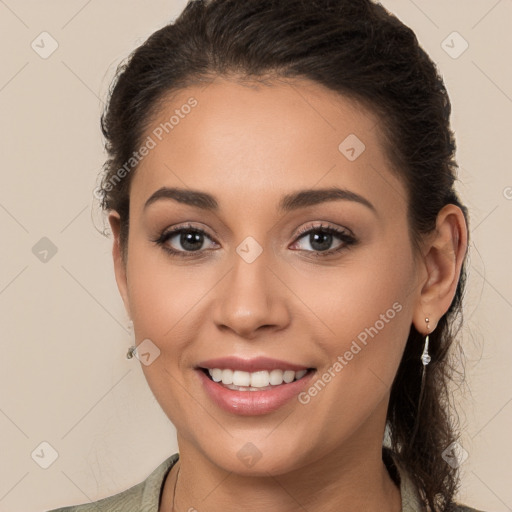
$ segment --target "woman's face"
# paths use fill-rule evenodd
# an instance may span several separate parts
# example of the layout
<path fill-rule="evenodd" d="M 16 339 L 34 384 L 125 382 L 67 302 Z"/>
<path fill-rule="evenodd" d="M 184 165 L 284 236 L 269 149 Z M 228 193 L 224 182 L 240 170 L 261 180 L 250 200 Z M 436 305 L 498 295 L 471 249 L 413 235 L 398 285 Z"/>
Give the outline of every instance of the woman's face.
<path fill-rule="evenodd" d="M 118 260 L 116 274 L 120 290 L 133 321 L 142 367 L 152 392 L 178 431 L 181 454 L 188 451 L 230 471 L 247 474 L 284 473 L 324 457 L 355 454 L 370 447 L 381 446 L 390 387 L 397 370 L 420 295 L 419 272 L 409 236 L 406 191 L 387 163 L 376 117 L 353 102 L 309 81 L 250 85 L 218 79 L 206 87 L 192 86 L 168 98 L 144 136 L 145 151 L 131 185 L 129 242 L 126 275 Z M 233 369 L 238 383 L 264 386 L 260 391 L 234 390 L 210 379 L 200 367 L 218 368 L 213 375 L 228 382 Z M 310 369 L 298 382 L 264 385 L 303 375 L 292 373 L 292 369 Z M 311 193 L 327 189 L 340 190 L 335 194 Z M 163 188 L 179 189 L 179 194 L 160 192 Z M 219 358 L 239 358 L 231 361 L 207 362 Z M 212 198 L 189 196 L 193 191 Z"/>

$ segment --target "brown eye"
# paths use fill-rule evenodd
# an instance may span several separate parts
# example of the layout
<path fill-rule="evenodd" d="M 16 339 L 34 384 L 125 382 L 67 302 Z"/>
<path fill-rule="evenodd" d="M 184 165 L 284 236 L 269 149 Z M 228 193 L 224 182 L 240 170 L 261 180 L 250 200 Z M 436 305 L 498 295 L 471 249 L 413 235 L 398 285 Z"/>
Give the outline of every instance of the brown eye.
<path fill-rule="evenodd" d="M 312 226 L 302 229 L 299 233 L 300 235 L 297 240 L 303 239 L 304 237 L 306 243 L 311 247 L 311 250 L 304 248 L 300 248 L 298 249 L 313 253 L 316 256 L 324 256 L 339 252 L 356 242 L 355 237 L 347 231 L 330 226 L 321 226 Z M 335 248 L 331 248 L 331 247 L 336 238 L 340 241 Z M 293 245 L 297 245 L 297 241 Z"/>
<path fill-rule="evenodd" d="M 203 246 L 207 238 L 215 243 L 204 230 L 188 225 L 186 226 L 178 226 L 161 234 L 159 238 L 153 241 L 164 249 L 165 251 L 174 256 L 183 257 L 196 256 L 204 252 Z"/>

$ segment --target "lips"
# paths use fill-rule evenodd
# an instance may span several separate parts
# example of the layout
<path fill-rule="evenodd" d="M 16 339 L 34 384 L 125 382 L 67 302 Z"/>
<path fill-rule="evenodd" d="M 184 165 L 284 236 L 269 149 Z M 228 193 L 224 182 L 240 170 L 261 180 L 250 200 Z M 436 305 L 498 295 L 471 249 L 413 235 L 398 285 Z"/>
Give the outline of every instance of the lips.
<path fill-rule="evenodd" d="M 203 389 L 207 396 L 218 406 L 225 411 L 237 415 L 262 415 L 276 411 L 297 396 L 311 381 L 317 369 L 301 364 L 262 356 L 249 359 L 233 356 L 202 360 L 195 368 Z"/>
<path fill-rule="evenodd" d="M 264 357 L 263 356 L 249 359 L 245 359 L 234 356 L 230 356 L 226 357 L 206 360 L 198 363 L 197 367 L 201 369 L 228 369 L 244 371 L 251 373 L 264 370 L 268 371 L 277 370 L 289 370 L 297 372 L 303 370 L 307 370 L 311 368 L 309 366 L 297 364 L 286 361 Z"/>
<path fill-rule="evenodd" d="M 298 380 L 280 385 L 271 385 L 261 388 L 253 388 L 225 385 L 220 382 L 216 382 L 208 375 L 208 371 L 197 367 L 196 373 L 207 397 L 222 410 L 231 414 L 246 416 L 265 415 L 276 411 L 290 402 L 296 397 L 309 385 L 316 373 L 313 369 L 308 372 Z"/>

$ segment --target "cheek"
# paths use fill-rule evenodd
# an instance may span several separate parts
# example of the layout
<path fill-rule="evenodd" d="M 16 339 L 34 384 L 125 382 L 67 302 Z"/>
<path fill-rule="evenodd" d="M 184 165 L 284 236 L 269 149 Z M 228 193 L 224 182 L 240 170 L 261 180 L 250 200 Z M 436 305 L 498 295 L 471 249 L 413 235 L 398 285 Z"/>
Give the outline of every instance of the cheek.
<path fill-rule="evenodd" d="M 204 295 L 203 280 L 198 273 L 184 266 L 173 265 L 154 249 L 148 250 L 134 245 L 128 259 L 128 288 L 137 344 L 141 344 L 150 340 L 153 345 L 147 345 L 156 356 L 149 364 L 141 364 L 141 369 L 154 396 L 173 424 L 183 431 L 187 431 L 187 425 L 194 421 L 188 416 L 190 409 L 190 397 L 182 391 L 186 386 L 181 372 L 183 357 L 187 347 L 196 334 L 194 328 L 197 324 L 193 320 L 202 295 Z"/>
<path fill-rule="evenodd" d="M 324 336 L 312 334 L 317 346 L 323 351 L 325 364 L 320 368 L 318 377 L 300 398 L 301 403 L 309 407 L 312 415 L 324 419 L 315 426 L 318 436 L 336 442 L 339 438 L 359 429 L 377 408 L 385 413 L 381 406 L 389 393 L 400 362 L 410 329 L 412 314 L 412 296 L 408 291 L 413 280 L 413 268 L 407 260 L 402 263 L 400 272 L 383 272 L 388 263 L 392 268 L 391 261 L 381 257 L 375 265 L 352 265 L 349 272 L 332 273 L 330 280 L 315 280 L 307 296 L 314 299 L 311 309 L 319 312 L 323 322 L 329 326 L 328 332 L 323 326 L 322 333 L 329 332 Z M 333 418 L 343 418 L 337 429 L 330 427 Z M 328 293 L 319 293 L 321 284 L 327 286 Z"/>
<path fill-rule="evenodd" d="M 316 275 L 315 279 L 303 280 L 301 288 L 303 296 L 308 298 L 307 303 L 311 310 L 318 313 L 320 332 L 326 334 L 318 341 L 332 364 L 342 355 L 344 368 L 350 366 L 351 370 L 345 373 L 362 383 L 361 376 L 366 375 L 373 379 L 381 380 L 387 387 L 391 386 L 410 330 L 414 298 L 415 269 L 413 259 L 404 240 L 404 244 L 393 243 L 363 250 L 337 269 L 330 269 Z"/>
<path fill-rule="evenodd" d="M 379 319 L 379 315 L 389 309 L 397 301 L 404 306 L 414 298 L 414 270 L 412 258 L 409 254 L 386 247 L 377 248 L 370 247 L 351 255 L 339 265 L 315 271 L 314 276 L 306 272 L 300 273 L 300 293 L 325 322 L 341 330 L 338 334 L 346 333 L 349 325 L 363 329 L 372 325 Z"/>
<path fill-rule="evenodd" d="M 173 330 L 177 329 L 180 321 L 191 313 L 203 294 L 206 284 L 204 271 L 192 265 L 173 263 L 161 249 L 155 248 L 147 248 L 141 243 L 138 247 L 134 244 L 128 260 L 128 285 L 134 323 L 139 329 L 141 336 L 161 340 L 173 337 Z"/>

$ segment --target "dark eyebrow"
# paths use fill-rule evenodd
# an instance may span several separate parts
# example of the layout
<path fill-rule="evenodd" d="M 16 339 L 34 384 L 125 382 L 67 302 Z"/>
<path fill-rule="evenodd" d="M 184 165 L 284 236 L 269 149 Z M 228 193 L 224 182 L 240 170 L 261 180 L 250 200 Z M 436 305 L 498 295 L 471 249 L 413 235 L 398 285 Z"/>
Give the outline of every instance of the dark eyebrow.
<path fill-rule="evenodd" d="M 278 207 L 280 212 L 287 212 L 319 204 L 324 202 L 338 200 L 345 200 L 359 203 L 376 212 L 375 207 L 366 199 L 358 194 L 348 190 L 335 187 L 323 189 L 311 189 L 299 191 L 285 195 L 281 200 Z M 207 193 L 196 190 L 177 188 L 162 187 L 152 194 L 146 202 L 144 206 L 144 210 L 150 205 L 155 202 L 162 199 L 169 199 L 205 210 L 218 212 L 219 205 L 215 197 Z"/>
<path fill-rule="evenodd" d="M 157 201 L 163 199 L 171 199 L 184 204 L 197 207 L 201 209 L 213 211 L 219 211 L 218 203 L 214 197 L 207 193 L 189 189 L 163 187 L 152 194 L 145 203 L 144 210 L 148 208 L 152 204 Z"/>
<path fill-rule="evenodd" d="M 295 192 L 284 196 L 280 202 L 279 207 L 279 211 L 286 212 L 322 203 L 327 201 L 342 200 L 352 201 L 362 204 L 376 213 L 376 210 L 372 203 L 360 195 L 354 192 L 348 190 L 335 187 L 321 189 L 312 189 Z"/>

